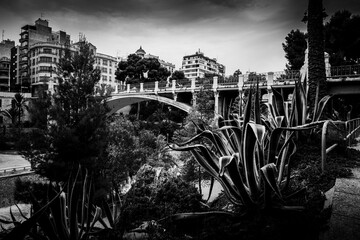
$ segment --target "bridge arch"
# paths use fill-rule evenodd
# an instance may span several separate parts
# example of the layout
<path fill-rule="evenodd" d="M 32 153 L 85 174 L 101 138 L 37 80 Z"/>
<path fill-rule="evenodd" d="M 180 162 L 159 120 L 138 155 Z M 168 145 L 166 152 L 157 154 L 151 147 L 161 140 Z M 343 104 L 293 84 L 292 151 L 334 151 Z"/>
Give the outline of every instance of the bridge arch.
<path fill-rule="evenodd" d="M 126 106 L 139 102 L 153 100 L 168 104 L 184 111 L 188 113 L 191 111 L 192 107 L 190 105 L 176 101 L 175 100 L 160 96 L 156 95 L 137 94 L 133 94 L 131 95 L 114 95 L 108 98 L 107 100 L 107 104 L 110 109 L 110 114 L 114 113 L 120 109 Z"/>

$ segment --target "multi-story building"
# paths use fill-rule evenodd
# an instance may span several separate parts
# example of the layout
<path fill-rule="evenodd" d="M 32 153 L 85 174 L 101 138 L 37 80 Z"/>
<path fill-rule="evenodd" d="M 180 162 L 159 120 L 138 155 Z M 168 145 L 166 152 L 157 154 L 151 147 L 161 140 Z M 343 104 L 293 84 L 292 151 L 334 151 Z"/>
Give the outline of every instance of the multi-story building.
<path fill-rule="evenodd" d="M 10 40 L 3 40 L 0 44 L 0 91 L 10 91 L 10 83 L 11 63 L 11 49 L 15 46 L 15 42 Z"/>
<path fill-rule="evenodd" d="M 206 56 L 199 50 L 195 54 L 184 56 L 183 58 L 181 71 L 183 71 L 186 78 L 191 79 L 204 78 L 206 73 L 207 74 L 213 74 L 223 76 L 225 75 L 225 66 L 219 63 L 218 63 L 216 58 L 210 58 Z"/>
<path fill-rule="evenodd" d="M 159 56 L 157 56 L 150 54 L 146 54 L 145 50 L 143 50 L 141 46 L 140 47 L 135 53 L 136 54 L 144 58 L 154 58 L 158 60 L 161 66 L 162 67 L 166 68 L 171 74 L 173 73 L 175 69 L 175 65 L 169 62 L 167 62 L 159 58 Z"/>
<path fill-rule="evenodd" d="M 112 56 L 100 53 L 96 53 L 95 58 L 95 62 L 94 67 L 98 68 L 101 72 L 101 77 L 99 83 L 98 81 L 98 85 L 107 84 L 105 85 L 111 86 L 114 92 L 117 86 L 117 82 L 115 73 L 117 68 L 118 60 L 117 58 Z"/>
<path fill-rule="evenodd" d="M 75 52 L 76 48 L 66 45 L 54 42 L 38 42 L 31 45 L 29 49 L 28 55 L 29 61 L 29 75 L 32 88 L 32 93 L 37 96 L 37 91 L 44 88 L 48 90 L 53 91 L 53 87 L 58 83 L 56 79 L 58 70 L 57 68 L 61 57 L 64 56 L 66 48 L 71 50 L 69 51 Z"/>
<path fill-rule="evenodd" d="M 53 58 L 58 52 L 59 46 L 64 47 L 70 45 L 70 36 L 63 31 L 54 32 L 47 21 L 39 18 L 34 25 L 26 25 L 21 28 L 20 38 L 19 40 L 20 44 L 18 53 L 17 71 L 16 69 L 15 80 L 16 84 L 21 85 L 21 90 L 30 91 L 30 86 L 36 83 L 40 80 L 40 76 L 32 76 L 36 71 L 40 71 L 39 66 L 35 66 L 35 63 L 46 63 L 46 66 L 42 66 L 42 72 L 49 72 L 50 57 L 52 64 L 54 60 Z M 47 46 L 33 47 L 37 44 L 43 44 L 45 43 L 49 44 Z M 40 61 L 39 54 L 43 54 Z M 45 48 L 47 52 L 42 52 Z"/>

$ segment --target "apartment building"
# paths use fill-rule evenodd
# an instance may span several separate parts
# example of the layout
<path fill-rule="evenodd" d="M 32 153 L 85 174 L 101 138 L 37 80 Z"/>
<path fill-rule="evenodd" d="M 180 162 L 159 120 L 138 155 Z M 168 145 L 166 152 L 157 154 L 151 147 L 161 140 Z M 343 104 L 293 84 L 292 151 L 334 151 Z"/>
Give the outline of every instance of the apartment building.
<path fill-rule="evenodd" d="M 41 80 L 43 83 L 46 77 L 52 73 L 52 65 L 55 65 L 58 60 L 60 51 L 58 50 L 70 46 L 70 36 L 63 31 L 52 31 L 48 21 L 40 18 L 32 25 L 26 25 L 21 28 L 20 39 L 19 38 L 20 46 L 17 48 L 15 47 L 12 52 L 12 59 L 13 71 L 11 75 L 15 83 L 20 86 L 22 92 L 30 92 L 30 86 L 34 87 L 33 91 L 35 91 Z M 41 71 L 40 69 L 40 65 L 37 64 L 41 64 Z"/>
<path fill-rule="evenodd" d="M 101 72 L 101 76 L 100 80 L 98 84 L 99 85 L 105 84 L 109 86 L 113 89 L 114 92 L 117 87 L 117 82 L 115 73 L 117 68 L 118 63 L 118 59 L 115 57 L 108 55 L 100 53 L 96 53 L 95 58 L 95 62 L 94 67 L 99 69 Z"/>
<path fill-rule="evenodd" d="M 9 40 L 4 40 L 0 42 L 0 91 L 10 91 L 10 83 L 11 63 L 11 49 L 15 46 L 15 42 L 8 39 Z"/>
<path fill-rule="evenodd" d="M 225 66 L 222 64 L 218 63 L 216 58 L 211 58 L 204 55 L 199 49 L 195 54 L 189 55 L 184 56 L 183 58 L 181 71 L 183 71 L 186 78 L 191 79 L 204 78 L 206 73 L 207 74 L 214 74 L 222 76 L 225 76 Z"/>

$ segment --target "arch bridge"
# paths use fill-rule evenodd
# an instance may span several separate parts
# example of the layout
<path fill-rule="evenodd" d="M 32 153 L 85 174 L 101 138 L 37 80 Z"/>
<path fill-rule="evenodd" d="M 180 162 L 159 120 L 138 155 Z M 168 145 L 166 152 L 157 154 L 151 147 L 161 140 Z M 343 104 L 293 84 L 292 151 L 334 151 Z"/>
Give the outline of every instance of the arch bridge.
<path fill-rule="evenodd" d="M 259 87 L 263 93 L 267 94 L 267 99 L 271 99 L 272 89 L 273 88 L 290 93 L 294 87 L 296 82 L 300 80 L 304 81 L 308 72 L 292 71 L 282 71 L 278 72 L 271 72 L 259 74 L 246 74 L 240 75 L 237 79 L 227 80 L 219 79 L 215 76 L 213 79 L 199 80 L 173 80 L 170 82 L 152 82 L 133 84 L 128 84 L 120 83 L 115 92 L 106 100 L 111 109 L 111 114 L 126 106 L 135 103 L 151 100 L 162 102 L 180 109 L 189 113 L 192 107 L 190 104 L 177 101 L 177 97 L 179 93 L 187 92 L 192 94 L 192 105 L 196 104 L 196 99 L 193 93 L 205 88 L 214 92 L 214 100 L 215 113 L 219 113 L 226 100 L 225 99 L 231 93 L 241 97 L 245 90 L 259 82 Z M 329 93 L 335 95 L 360 94 L 360 64 L 358 65 L 333 67 L 327 66 L 326 71 L 327 80 L 329 88 Z M 173 96 L 170 98 L 163 95 Z"/>

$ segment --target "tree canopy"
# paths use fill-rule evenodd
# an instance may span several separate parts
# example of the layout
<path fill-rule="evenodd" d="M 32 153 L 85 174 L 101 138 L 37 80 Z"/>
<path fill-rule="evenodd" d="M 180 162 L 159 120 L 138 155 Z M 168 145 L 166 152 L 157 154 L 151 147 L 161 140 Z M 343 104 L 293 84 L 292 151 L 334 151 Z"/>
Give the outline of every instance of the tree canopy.
<path fill-rule="evenodd" d="M 143 58 L 135 54 L 130 54 L 126 61 L 121 61 L 118 65 L 116 72 L 116 78 L 121 81 L 125 81 L 127 83 L 149 82 L 158 81 L 164 81 L 170 76 L 170 72 L 166 68 L 162 67 L 158 59 L 154 58 Z"/>
<path fill-rule="evenodd" d="M 305 55 L 305 51 L 307 47 L 307 43 L 305 39 L 306 38 L 306 34 L 302 32 L 298 29 L 294 30 L 290 30 L 292 31 L 285 37 L 285 43 L 282 44 L 283 48 L 285 52 L 285 57 L 288 61 L 287 65 L 286 63 L 286 68 L 289 70 L 300 70 L 304 63 Z"/>
<path fill-rule="evenodd" d="M 329 21 L 324 24 L 324 32 L 325 52 L 329 53 L 330 57 L 330 65 L 335 66 L 354 64 L 358 64 L 360 61 L 360 16 L 352 14 L 349 10 L 342 10 L 336 12 L 330 17 Z M 304 64 L 304 52 L 306 48 L 306 34 L 298 30 L 292 30 L 285 38 L 285 43 L 282 44 L 285 52 L 285 56 L 288 61 L 286 67 L 290 70 L 296 70 Z M 322 13 L 322 17 L 324 17 L 324 13 Z M 306 21 L 309 20 L 307 16 Z"/>
<path fill-rule="evenodd" d="M 106 107 L 99 98 L 95 96 L 95 86 L 100 78 L 100 71 L 93 68 L 94 56 L 89 44 L 85 42 L 80 42 L 78 52 L 71 52 L 67 49 L 64 56 L 60 60 L 58 67 L 58 86 L 52 98 L 52 105 L 43 107 L 49 107 L 48 114 L 48 126 L 44 130 L 43 136 L 46 140 L 48 146 L 38 151 L 34 152 L 30 145 L 29 151 L 25 154 L 30 161 L 37 172 L 51 180 L 60 181 L 66 180 L 71 169 L 75 168 L 80 164 L 96 175 L 100 173 L 102 161 L 104 157 L 106 141 Z"/>
<path fill-rule="evenodd" d="M 354 15 L 349 11 L 343 10 L 335 12 L 333 16 L 331 16 L 330 21 L 325 24 L 325 51 L 330 54 L 330 65 L 341 65 L 356 64 L 360 62 L 360 15 Z"/>

